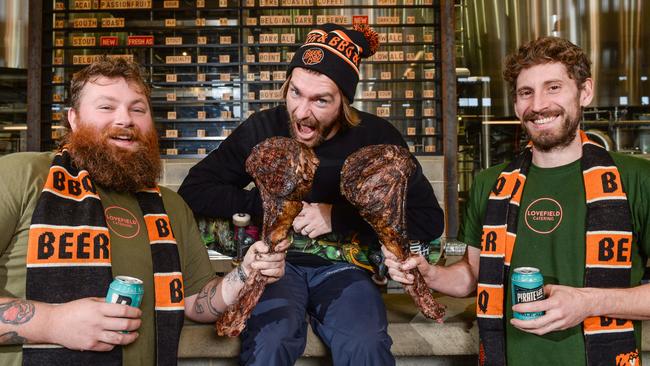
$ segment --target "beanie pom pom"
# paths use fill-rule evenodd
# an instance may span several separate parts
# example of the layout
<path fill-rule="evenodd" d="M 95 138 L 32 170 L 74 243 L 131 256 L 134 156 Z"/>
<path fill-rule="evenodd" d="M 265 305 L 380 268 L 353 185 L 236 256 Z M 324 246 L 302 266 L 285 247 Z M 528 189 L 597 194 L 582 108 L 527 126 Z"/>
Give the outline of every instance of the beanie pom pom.
<path fill-rule="evenodd" d="M 364 56 L 369 57 L 375 54 L 379 46 L 379 37 L 376 31 L 375 31 L 366 24 L 355 24 L 353 27 L 354 30 L 361 32 L 364 36 L 369 45 L 369 50 L 364 50 Z"/>

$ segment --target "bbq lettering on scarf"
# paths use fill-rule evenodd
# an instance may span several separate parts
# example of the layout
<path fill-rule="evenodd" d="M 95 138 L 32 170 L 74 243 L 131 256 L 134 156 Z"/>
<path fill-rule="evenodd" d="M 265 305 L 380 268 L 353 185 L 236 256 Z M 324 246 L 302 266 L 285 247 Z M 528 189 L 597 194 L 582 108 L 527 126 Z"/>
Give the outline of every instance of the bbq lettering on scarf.
<path fill-rule="evenodd" d="M 184 291 L 182 278 L 180 272 L 174 272 L 170 273 L 156 273 L 154 279 L 156 301 L 155 310 L 184 310 Z"/>
<path fill-rule="evenodd" d="M 609 173 L 604 173 L 601 177 L 601 179 L 603 187 L 603 192 L 609 193 L 617 191 L 618 185 L 616 182 L 616 175 L 608 172 Z"/>
<path fill-rule="evenodd" d="M 587 334 L 593 334 L 609 332 L 616 331 L 633 331 L 633 324 L 631 320 L 612 318 L 600 316 L 598 317 L 591 317 L 586 319 L 584 323 L 584 332 Z"/>
<path fill-rule="evenodd" d="M 518 170 L 513 172 L 502 172 L 498 178 L 490 194 L 490 199 L 505 199 L 512 198 L 514 203 L 520 201 L 522 191 L 520 188 L 525 184 L 525 177 L 519 174 Z"/>
<path fill-rule="evenodd" d="M 607 199 L 614 198 L 623 199 L 626 197 L 623 189 L 618 171 L 615 167 L 596 167 L 583 172 L 585 183 L 585 190 L 587 202 L 591 202 L 595 199 Z"/>
<path fill-rule="evenodd" d="M 176 243 L 175 239 L 173 235 L 170 223 L 169 217 L 165 214 L 149 214 L 144 217 L 150 240 L 151 244 L 162 243 L 162 242 L 169 243 Z"/>
<path fill-rule="evenodd" d="M 503 286 L 499 285 L 478 284 L 477 291 L 477 307 L 476 309 L 477 313 L 484 317 L 490 317 L 501 318 L 503 313 Z"/>
<path fill-rule="evenodd" d="M 80 201 L 88 197 L 93 197 L 99 199 L 96 189 L 89 176 L 88 172 L 84 170 L 80 171 L 77 177 L 72 175 L 64 168 L 53 166 L 45 184 L 43 191 L 47 191 L 60 196 L 78 201 Z"/>
<path fill-rule="evenodd" d="M 184 310 L 184 292 L 183 281 L 181 272 L 156 272 L 154 275 L 155 299 L 155 309 L 158 311 L 171 311 Z M 176 241 L 173 234 L 169 218 L 166 214 L 145 214 L 144 217 L 151 245 L 176 245 Z"/>

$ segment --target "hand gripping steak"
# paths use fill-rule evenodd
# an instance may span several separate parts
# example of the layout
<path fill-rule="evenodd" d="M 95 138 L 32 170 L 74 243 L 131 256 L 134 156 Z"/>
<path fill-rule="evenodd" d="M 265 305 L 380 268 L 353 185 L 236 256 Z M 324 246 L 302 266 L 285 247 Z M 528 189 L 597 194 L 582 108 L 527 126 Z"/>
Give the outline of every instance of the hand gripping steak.
<path fill-rule="evenodd" d="M 405 260 L 409 255 L 406 225 L 406 196 L 408 179 L 416 167 L 409 152 L 405 148 L 394 145 L 371 145 L 358 150 L 347 158 L 343 166 L 341 174 L 341 192 L 359 211 L 361 215 L 375 230 L 381 243 L 400 260 Z M 412 298 L 425 316 L 441 322 L 444 315 L 444 306 L 434 300 L 421 274 L 416 268 L 409 272 L 415 276 L 414 284 L 404 286 L 406 291 Z"/>
<path fill-rule="evenodd" d="M 319 162 L 312 150 L 300 143 L 292 139 L 284 137 L 272 137 L 255 146 L 246 162 L 246 170 L 253 178 L 262 198 L 264 215 L 262 237 L 264 242 L 271 247 L 268 253 L 273 253 L 276 245 L 286 237 L 294 219 L 302 209 L 302 199 L 311 189 L 312 181 Z M 244 286 L 240 292 L 237 302 L 229 306 L 223 314 L 217 319 L 216 327 L 218 335 L 237 336 L 244 328 L 247 320 L 263 292 L 267 279 L 257 271 L 253 271 L 248 277 Z"/>

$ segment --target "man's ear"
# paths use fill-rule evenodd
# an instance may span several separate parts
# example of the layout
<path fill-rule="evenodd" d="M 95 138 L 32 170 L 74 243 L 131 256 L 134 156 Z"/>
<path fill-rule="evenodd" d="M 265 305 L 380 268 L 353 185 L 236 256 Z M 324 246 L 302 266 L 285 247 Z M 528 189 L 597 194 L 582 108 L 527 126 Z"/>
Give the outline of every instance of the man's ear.
<path fill-rule="evenodd" d="M 76 130 L 77 126 L 77 113 L 75 109 L 74 108 L 70 108 L 68 109 L 67 118 L 71 128 L 73 131 Z"/>
<path fill-rule="evenodd" d="M 515 116 L 518 117 L 516 118 L 520 120 L 521 119 L 517 109 L 516 106 L 516 102 L 513 106 L 513 109 L 515 113 Z"/>
<path fill-rule="evenodd" d="M 583 108 L 584 107 L 590 104 L 593 98 L 593 81 L 591 78 L 587 78 L 584 82 L 580 91 L 580 104 Z"/>

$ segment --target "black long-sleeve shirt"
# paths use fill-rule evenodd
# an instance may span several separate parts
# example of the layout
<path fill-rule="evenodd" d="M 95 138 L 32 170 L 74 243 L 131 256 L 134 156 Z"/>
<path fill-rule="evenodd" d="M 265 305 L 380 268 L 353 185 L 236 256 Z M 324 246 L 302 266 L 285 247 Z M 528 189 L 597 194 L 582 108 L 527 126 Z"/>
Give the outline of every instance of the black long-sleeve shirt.
<path fill-rule="evenodd" d="M 280 106 L 254 114 L 244 122 L 217 148 L 191 169 L 178 191 L 195 213 L 203 216 L 229 218 L 236 213 L 245 212 L 261 221 L 263 215 L 261 198 L 257 189 L 247 190 L 243 189 L 254 180 L 245 170 L 245 162 L 253 147 L 269 137 L 278 136 L 290 137 L 288 114 L 285 106 Z M 376 234 L 360 216 L 358 212 L 340 193 L 340 172 L 346 158 L 361 147 L 377 144 L 392 144 L 407 147 L 401 135 L 388 121 L 367 113 L 359 112 L 362 121 L 358 126 L 341 130 L 333 137 L 313 149 L 320 162 L 315 175 L 311 191 L 304 201 L 332 204 L 332 231 L 345 235 L 355 231 L 361 240 L 373 246 L 377 244 Z M 420 164 L 416 161 L 417 168 L 408 183 L 407 204 L 407 229 L 409 239 L 430 241 L 440 236 L 444 228 L 443 212 L 437 202 L 430 184 L 424 176 Z"/>

